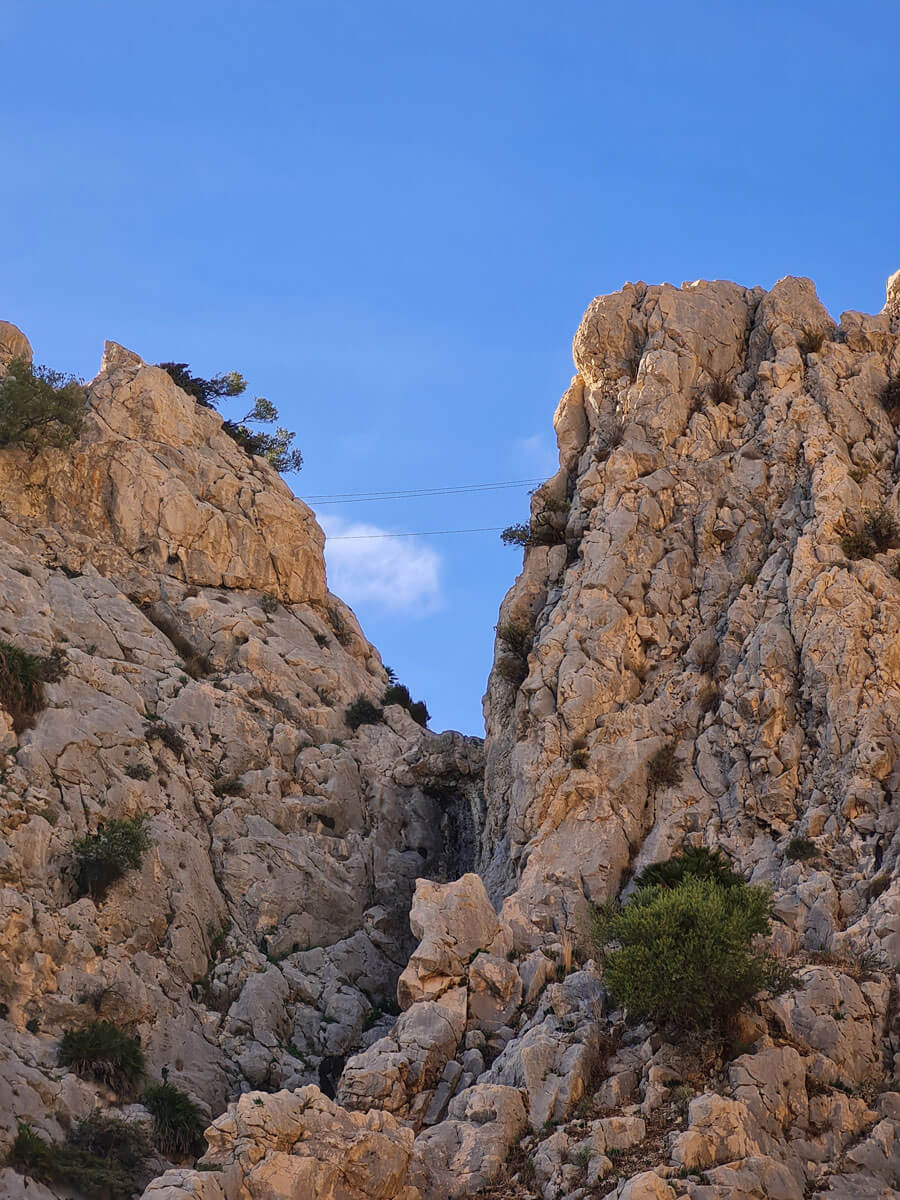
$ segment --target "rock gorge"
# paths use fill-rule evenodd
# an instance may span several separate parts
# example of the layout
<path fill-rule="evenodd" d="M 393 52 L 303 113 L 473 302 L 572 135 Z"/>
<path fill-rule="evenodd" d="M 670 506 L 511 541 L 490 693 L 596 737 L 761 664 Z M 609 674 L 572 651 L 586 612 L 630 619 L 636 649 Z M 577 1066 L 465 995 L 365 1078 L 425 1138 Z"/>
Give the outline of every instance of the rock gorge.
<path fill-rule="evenodd" d="M 486 740 L 424 730 L 394 704 L 379 722 L 348 729 L 344 710 L 358 695 L 379 702 L 389 677 L 350 610 L 326 588 L 322 530 L 265 460 L 250 457 L 162 370 L 108 342 L 79 440 L 69 449 L 0 449 L 0 638 L 35 654 L 65 652 L 66 674 L 45 686 L 47 706 L 25 730 L 0 710 L 0 962 L 0 1155 L 23 1122 L 54 1144 L 96 1110 L 146 1125 L 144 1106 L 58 1064 L 61 1034 L 103 1019 L 139 1038 L 150 1079 L 169 1078 L 202 1109 L 208 1146 L 199 1161 L 149 1157 L 137 1177 L 147 1200 L 450 1200 L 456 1196 L 727 1200 L 900 1196 L 900 1058 L 896 972 L 900 947 L 900 547 L 848 558 L 845 541 L 868 512 L 900 513 L 898 432 L 878 396 L 900 369 L 900 272 L 880 314 L 829 316 L 808 279 L 784 278 L 769 291 L 722 282 L 627 287 L 591 303 L 574 338 L 575 376 L 554 415 L 561 468 L 532 498 L 532 529 L 554 528 L 525 547 L 523 570 L 503 601 L 485 704 Z M 803 986 L 752 1005 L 727 1050 L 688 1048 L 613 1008 L 585 933 L 588 905 L 618 896 L 638 871 L 694 845 L 722 850 L 745 879 L 774 889 L 773 951 L 796 971 Z M 77 896 L 73 846 L 109 819 L 147 816 L 152 849 L 101 897 Z M 0 1170 L 0 1197 L 52 1200 L 84 1194 L 8 1166 Z M 31 352 L 17 328 L 0 324 L 0 363 Z M 674 765 L 665 781 L 651 767 L 664 749 Z"/>

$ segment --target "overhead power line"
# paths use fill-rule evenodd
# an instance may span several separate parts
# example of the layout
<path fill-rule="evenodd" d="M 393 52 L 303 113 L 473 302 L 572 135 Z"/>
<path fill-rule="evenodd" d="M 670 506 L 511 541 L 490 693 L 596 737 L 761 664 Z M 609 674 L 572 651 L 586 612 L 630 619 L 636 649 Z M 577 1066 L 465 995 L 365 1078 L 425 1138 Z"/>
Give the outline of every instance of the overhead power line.
<path fill-rule="evenodd" d="M 334 537 L 326 537 L 326 541 L 347 540 L 368 540 L 418 536 L 433 536 L 453 534 L 466 534 L 484 532 L 500 532 L 505 527 L 481 527 L 466 529 L 408 532 L 386 533 L 367 535 L 341 535 Z"/>
<path fill-rule="evenodd" d="M 307 495 L 303 498 L 310 503 L 314 501 L 320 504 L 353 503 L 377 500 L 415 498 L 439 495 L 460 494 L 512 488 L 542 482 L 542 478 L 531 478 L 519 480 L 469 485 L 442 486 L 430 488 L 356 493 L 339 493 Z"/>

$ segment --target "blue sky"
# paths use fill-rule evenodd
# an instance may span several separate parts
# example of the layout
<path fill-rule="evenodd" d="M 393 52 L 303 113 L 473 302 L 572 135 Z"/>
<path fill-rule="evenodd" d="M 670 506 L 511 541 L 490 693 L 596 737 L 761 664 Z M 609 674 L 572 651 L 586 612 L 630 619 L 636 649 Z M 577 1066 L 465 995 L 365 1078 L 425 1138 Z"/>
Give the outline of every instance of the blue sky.
<path fill-rule="evenodd" d="M 198 375 L 239 368 L 296 432 L 306 466 L 291 483 L 300 495 L 489 482 L 543 475 L 554 470 L 551 414 L 571 375 L 570 339 L 590 298 L 639 278 L 651 282 L 720 277 L 767 286 L 786 273 L 811 275 L 831 311 L 881 308 L 885 277 L 900 266 L 897 133 L 900 8 L 894 3 L 663 3 L 395 2 L 272 0 L 6 0 L 2 7 L 3 185 L 0 200 L 4 244 L 0 314 L 25 328 L 41 361 L 91 377 L 108 336 L 147 358 L 187 360 Z M 331 574 L 383 657 L 432 709 L 432 727 L 481 732 L 481 704 L 499 602 L 520 566 L 520 553 L 485 535 L 341 543 Z M 335 530 L 359 522 L 384 532 L 505 525 L 527 514 L 525 490 L 318 509 Z"/>

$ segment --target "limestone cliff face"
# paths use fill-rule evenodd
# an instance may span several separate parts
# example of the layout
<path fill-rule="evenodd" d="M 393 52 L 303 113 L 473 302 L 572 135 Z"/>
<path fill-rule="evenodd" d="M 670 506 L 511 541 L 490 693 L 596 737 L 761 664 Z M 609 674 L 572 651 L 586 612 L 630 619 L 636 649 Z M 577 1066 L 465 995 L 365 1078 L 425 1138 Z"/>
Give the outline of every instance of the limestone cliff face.
<path fill-rule="evenodd" d="M 221 419 L 176 388 L 166 373 L 108 343 L 100 375 L 89 385 L 84 434 L 71 450 L 0 451 L 0 637 L 35 654 L 64 649 L 68 673 L 46 687 L 49 705 L 24 734 L 0 710 L 0 821 L 4 835 L 0 858 L 0 1152 L 5 1153 L 21 1119 L 54 1138 L 110 1096 L 55 1066 L 60 1032 L 104 1018 L 139 1036 L 155 1079 L 163 1069 L 215 1117 L 241 1089 L 319 1082 L 322 1057 L 340 1060 L 383 1009 L 393 1009 L 396 980 L 413 945 L 407 915 L 416 876 L 457 871 L 444 797 L 461 788 L 478 805 L 480 742 L 422 730 L 401 707 L 388 707 L 384 723 L 347 730 L 343 710 L 358 695 L 380 700 L 386 673 L 349 609 L 326 590 L 322 534 L 311 512 L 263 460 L 251 458 L 221 429 Z M 148 816 L 153 848 L 102 900 L 75 897 L 73 843 L 110 817 Z M 28 351 L 16 330 L 0 340 L 7 357 Z"/>
<path fill-rule="evenodd" d="M 21 1118 L 54 1136 L 97 1103 L 139 1122 L 147 1115 L 54 1066 L 59 1031 L 103 1015 L 142 1035 L 153 1073 L 165 1066 L 211 1115 L 202 1163 L 159 1164 L 145 1200 L 447 1200 L 480 1194 L 498 1199 L 884 1200 L 900 1194 L 900 1036 L 896 1019 L 900 918 L 900 545 L 850 558 L 843 538 L 880 507 L 900 519 L 896 428 L 877 397 L 900 368 L 900 273 L 881 314 L 829 317 L 809 280 L 785 278 L 768 293 L 723 282 L 627 287 L 590 305 L 574 341 L 576 375 L 555 414 L 561 469 L 533 498 L 535 541 L 502 607 L 487 697 L 484 790 L 478 741 L 421 731 L 400 708 L 349 738 L 342 709 L 355 695 L 380 696 L 385 671 L 348 610 L 327 593 L 316 521 L 262 462 L 249 459 L 160 372 L 113 345 L 90 391 L 90 419 L 74 452 L 0 453 L 0 636 L 40 651 L 63 642 L 70 666 L 31 732 L 7 732 L 0 928 L 7 1018 L 0 1020 L 0 1141 Z M 744 878 L 774 888 L 773 949 L 803 984 L 775 999 L 760 995 L 738 1022 L 736 1046 L 685 1047 L 614 1009 L 583 936 L 586 903 L 622 893 L 635 871 L 694 844 L 725 850 Z M 150 813 L 155 850 L 100 903 L 72 897 L 71 842 L 106 816 Z M 50 1200 L 50 1193 L 0 1170 L 0 1196 Z M 475 829 L 476 862 L 445 849 Z M 0 354 L 21 353 L 18 331 L 0 326 Z M 334 1098 L 316 1087 L 321 1062 L 338 1077 Z"/>
<path fill-rule="evenodd" d="M 571 929 L 579 898 L 613 896 L 631 872 L 689 842 L 723 847 L 753 881 L 773 883 L 792 943 L 809 947 L 849 937 L 898 957 L 896 886 L 871 902 L 870 883 L 879 872 L 895 872 L 900 781 L 900 592 L 894 551 L 850 561 L 841 550 L 841 536 L 882 503 L 898 514 L 897 434 L 877 397 L 889 374 L 900 370 L 896 276 L 885 311 L 875 317 L 846 312 L 836 327 L 808 280 L 785 278 L 768 293 L 722 282 L 650 287 L 638 283 L 590 304 L 574 341 L 577 374 L 556 412 L 561 470 L 532 501 L 539 511 L 548 493 L 570 501 L 564 544 L 526 550 L 524 571 L 502 604 L 501 621 L 525 626 L 532 642 L 521 687 L 495 667 L 486 699 L 488 828 L 484 852 L 488 878 L 522 927 Z M 674 746 L 682 781 L 663 789 L 648 782 L 648 762 L 667 743 Z M 822 854 L 821 870 L 785 861 L 785 843 L 797 835 L 813 837 Z M 511 648 L 498 637 L 497 666 L 508 663 Z"/>

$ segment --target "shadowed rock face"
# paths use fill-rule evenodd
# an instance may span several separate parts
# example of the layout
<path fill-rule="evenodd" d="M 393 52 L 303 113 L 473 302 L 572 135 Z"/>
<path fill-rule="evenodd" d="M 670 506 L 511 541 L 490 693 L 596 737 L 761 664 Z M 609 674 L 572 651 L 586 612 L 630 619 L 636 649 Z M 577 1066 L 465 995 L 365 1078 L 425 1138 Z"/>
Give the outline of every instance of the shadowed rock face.
<path fill-rule="evenodd" d="M 900 368 L 900 276 L 891 277 L 883 313 L 829 318 L 808 279 L 784 279 L 768 293 L 723 282 L 627 287 L 591 303 L 574 340 L 576 375 L 555 413 L 561 469 L 533 498 L 534 542 L 501 609 L 495 663 L 486 693 L 486 776 L 476 740 L 421 731 L 400 708 L 348 738 L 340 713 L 357 693 L 379 699 L 385 672 L 348 610 L 326 592 L 318 526 L 264 464 L 243 455 L 157 371 L 115 346 L 91 392 L 92 411 L 75 452 L 0 456 L 0 634 L 44 650 L 65 633 L 71 673 L 48 689 L 50 707 L 18 742 L 7 732 L 4 952 L 12 960 L 9 1021 L 0 1021 L 0 1109 L 54 1133 L 97 1101 L 98 1089 L 52 1067 L 56 1033 L 97 1013 L 140 1031 L 155 1072 L 163 1065 L 210 1110 L 208 1172 L 175 1165 L 147 1187 L 146 1200 L 447 1200 L 463 1196 L 726 1200 L 880 1198 L 900 1194 L 900 1041 L 895 1022 L 898 945 L 897 820 L 900 738 L 900 544 L 850 559 L 841 540 L 882 505 L 898 519 L 897 433 L 878 395 Z M 618 894 L 635 872 L 689 845 L 723 849 L 741 875 L 774 888 L 773 949 L 797 971 L 803 986 L 739 1014 L 730 1046 L 681 1045 L 611 1009 L 599 968 L 583 951 L 585 905 Z M 150 812 L 156 848 L 100 905 L 73 899 L 67 847 L 103 816 Z M 145 712 L 157 713 L 185 738 L 183 754 L 145 738 Z M 212 666 L 193 681 L 182 670 L 172 623 Z M 138 481 L 157 469 L 173 515 L 162 516 Z M 23 1195 L 21 1177 L 8 1170 L 0 1194 Z"/>

